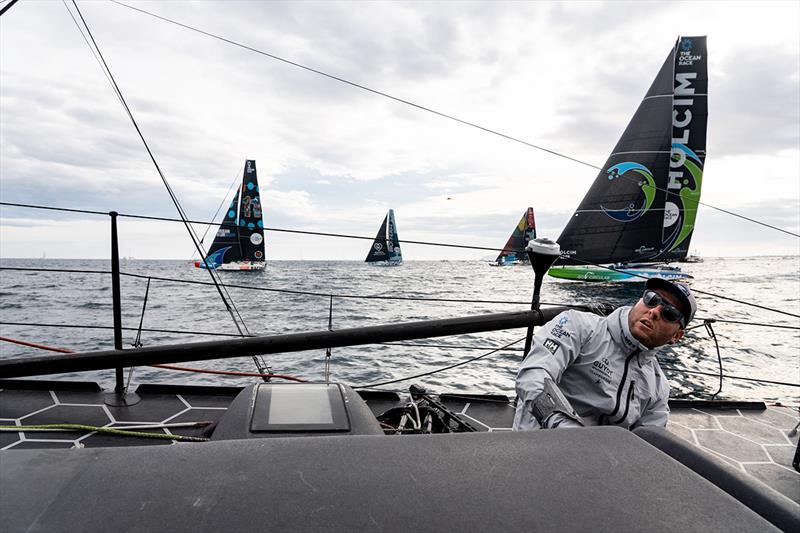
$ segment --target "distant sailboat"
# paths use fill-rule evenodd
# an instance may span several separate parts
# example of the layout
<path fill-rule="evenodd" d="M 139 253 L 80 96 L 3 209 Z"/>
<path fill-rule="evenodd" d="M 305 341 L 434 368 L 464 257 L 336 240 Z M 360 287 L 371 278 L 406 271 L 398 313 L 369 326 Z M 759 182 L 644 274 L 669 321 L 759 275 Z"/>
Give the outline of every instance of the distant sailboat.
<path fill-rule="evenodd" d="M 506 266 L 530 262 L 524 251 L 529 241 L 536 238 L 536 229 L 533 208 L 529 207 L 523 214 L 504 247 L 494 262 L 489 263 L 493 266 Z"/>
<path fill-rule="evenodd" d="M 263 232 L 263 223 L 260 193 L 257 178 L 255 160 L 246 160 L 241 188 L 236 193 L 218 230 L 204 262 L 199 260 L 194 262 L 195 267 L 225 270 L 262 270 L 265 266 L 265 248 Z"/>
<path fill-rule="evenodd" d="M 373 266 L 400 266 L 403 262 L 393 209 L 390 209 L 387 214 L 376 236 L 365 260 L 369 264 Z"/>
<path fill-rule="evenodd" d="M 642 277 L 655 277 L 672 280 L 692 277 L 667 263 L 685 261 L 694 228 L 701 189 L 706 145 L 707 105 L 707 54 L 705 37 L 681 37 L 670 53 L 620 140 L 558 240 L 563 256 L 549 274 L 558 278 L 588 281 L 642 281 Z M 587 265 L 610 264 L 620 272 Z"/>

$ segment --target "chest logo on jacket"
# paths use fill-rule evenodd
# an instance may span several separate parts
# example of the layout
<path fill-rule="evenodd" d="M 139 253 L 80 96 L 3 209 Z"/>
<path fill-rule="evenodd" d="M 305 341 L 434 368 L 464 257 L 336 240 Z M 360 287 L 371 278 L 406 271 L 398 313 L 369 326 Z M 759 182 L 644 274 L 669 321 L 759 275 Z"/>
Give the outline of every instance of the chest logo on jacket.
<path fill-rule="evenodd" d="M 607 383 L 611 383 L 611 379 L 613 372 L 612 368 L 610 366 L 608 358 L 603 357 L 602 359 L 594 361 L 591 368 L 591 372 L 594 377 Z"/>

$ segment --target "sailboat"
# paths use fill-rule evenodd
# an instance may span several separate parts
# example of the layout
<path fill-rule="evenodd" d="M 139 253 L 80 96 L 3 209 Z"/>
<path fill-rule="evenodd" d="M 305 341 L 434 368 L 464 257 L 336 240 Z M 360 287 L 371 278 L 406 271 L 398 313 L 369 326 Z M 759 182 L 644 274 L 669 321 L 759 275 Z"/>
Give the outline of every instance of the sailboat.
<path fill-rule="evenodd" d="M 372 266 L 400 266 L 403 262 L 395 220 L 393 209 L 389 209 L 388 213 L 384 219 L 369 251 L 365 261 Z"/>
<path fill-rule="evenodd" d="M 194 267 L 224 270 L 262 270 L 265 266 L 265 250 L 262 212 L 255 160 L 246 160 L 241 187 L 237 191 L 218 229 L 214 240 L 206 255 L 205 261 L 199 260 L 194 262 Z"/>
<path fill-rule="evenodd" d="M 492 266 L 507 266 L 529 262 L 528 258 L 524 251 L 529 241 L 536 238 L 536 229 L 533 208 L 529 206 L 515 227 L 504 247 L 494 262 L 488 263 Z"/>
<path fill-rule="evenodd" d="M 707 102 L 707 57 L 705 36 L 679 38 L 609 158 L 558 239 L 563 256 L 549 274 L 558 278 L 589 281 L 640 281 L 644 278 L 656 277 L 671 280 L 692 278 L 670 263 L 685 261 L 694 228 L 700 196 L 706 148 Z M 593 266 L 611 264 L 615 270 Z"/>

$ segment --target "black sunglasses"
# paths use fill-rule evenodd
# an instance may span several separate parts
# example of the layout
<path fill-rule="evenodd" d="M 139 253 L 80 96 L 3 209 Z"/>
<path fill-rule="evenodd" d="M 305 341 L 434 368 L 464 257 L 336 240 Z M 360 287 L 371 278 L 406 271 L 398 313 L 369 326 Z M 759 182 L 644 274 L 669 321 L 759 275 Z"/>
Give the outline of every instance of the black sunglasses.
<path fill-rule="evenodd" d="M 645 305 L 650 308 L 662 306 L 661 316 L 666 320 L 672 322 L 680 322 L 681 327 L 685 327 L 685 318 L 682 312 L 677 308 L 668 302 L 661 296 L 657 293 L 651 290 L 648 290 L 643 293 L 642 299 Z"/>

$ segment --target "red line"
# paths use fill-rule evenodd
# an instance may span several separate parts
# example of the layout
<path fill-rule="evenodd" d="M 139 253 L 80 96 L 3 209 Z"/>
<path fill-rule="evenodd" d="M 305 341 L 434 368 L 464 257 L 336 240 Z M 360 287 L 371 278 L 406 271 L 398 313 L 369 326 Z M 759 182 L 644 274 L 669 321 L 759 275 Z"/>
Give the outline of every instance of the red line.
<path fill-rule="evenodd" d="M 32 343 L 20 340 L 4 337 L 0 337 L 0 340 L 16 344 L 55 352 L 64 353 L 75 353 L 73 350 L 51 347 L 39 344 Z"/>

